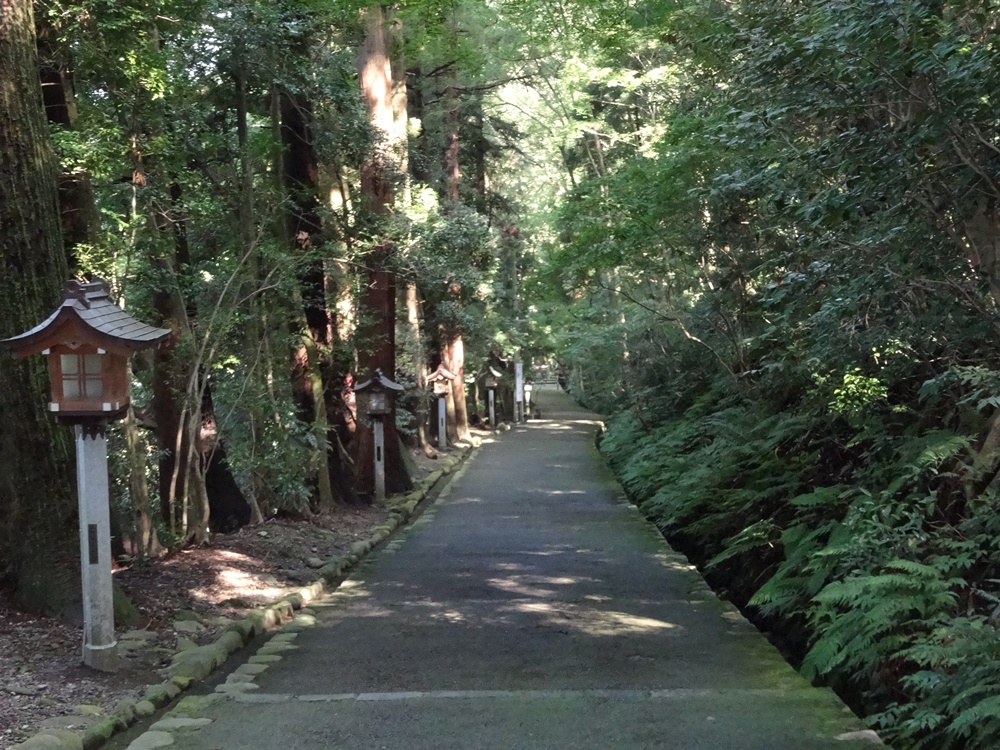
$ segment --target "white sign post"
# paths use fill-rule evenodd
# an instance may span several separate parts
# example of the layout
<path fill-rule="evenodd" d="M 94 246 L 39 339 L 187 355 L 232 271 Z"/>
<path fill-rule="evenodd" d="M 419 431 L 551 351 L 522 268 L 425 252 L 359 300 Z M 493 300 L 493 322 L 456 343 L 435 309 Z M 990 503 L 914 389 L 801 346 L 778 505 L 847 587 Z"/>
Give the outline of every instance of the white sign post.
<path fill-rule="evenodd" d="M 76 425 L 77 472 L 84 626 L 83 661 L 87 666 L 106 672 L 115 671 L 118 663 L 115 635 L 112 578 L 107 445 L 104 428 Z"/>
<path fill-rule="evenodd" d="M 519 361 L 515 366 L 515 422 L 518 423 L 524 421 L 524 380 L 523 363 Z"/>
<path fill-rule="evenodd" d="M 438 399 L 438 424 L 439 450 L 447 450 L 447 412 L 446 395 L 441 395 Z"/>
<path fill-rule="evenodd" d="M 381 417 L 375 417 L 373 423 L 375 458 L 375 493 L 376 503 L 383 503 L 386 495 L 385 488 L 384 433 L 384 425 Z"/>

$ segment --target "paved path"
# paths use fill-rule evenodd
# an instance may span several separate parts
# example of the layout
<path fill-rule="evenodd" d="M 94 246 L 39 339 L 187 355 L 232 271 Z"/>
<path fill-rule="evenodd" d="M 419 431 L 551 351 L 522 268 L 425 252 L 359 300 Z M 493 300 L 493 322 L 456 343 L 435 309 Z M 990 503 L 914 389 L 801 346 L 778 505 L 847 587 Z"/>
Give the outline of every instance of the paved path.
<path fill-rule="evenodd" d="M 378 553 L 331 598 L 311 607 L 317 622 L 265 649 L 283 658 L 255 677 L 258 689 L 224 698 L 201 713 L 211 724 L 174 733 L 175 748 L 329 748 L 337 750 L 552 750 L 664 748 L 674 750 L 842 750 L 871 746 L 870 741 L 838 736 L 859 730 L 858 722 L 829 691 L 810 688 L 735 610 L 717 600 L 683 558 L 672 551 L 623 499 L 593 445 L 595 422 L 560 392 L 535 393 L 546 419 L 515 429 L 482 448 L 440 501 L 407 534 Z"/>

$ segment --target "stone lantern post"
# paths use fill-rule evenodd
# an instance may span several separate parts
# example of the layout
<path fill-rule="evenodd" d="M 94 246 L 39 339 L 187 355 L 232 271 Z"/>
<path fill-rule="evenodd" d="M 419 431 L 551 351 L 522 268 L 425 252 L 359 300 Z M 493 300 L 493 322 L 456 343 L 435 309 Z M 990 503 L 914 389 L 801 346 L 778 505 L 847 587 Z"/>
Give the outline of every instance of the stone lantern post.
<path fill-rule="evenodd" d="M 391 398 L 393 393 L 403 392 L 404 387 L 384 376 L 380 369 L 376 369 L 371 379 L 353 387 L 355 392 L 361 397 L 361 411 L 372 420 L 374 437 L 375 483 L 375 500 L 380 503 L 385 500 L 385 457 L 384 418 L 392 414 Z"/>
<path fill-rule="evenodd" d="M 437 369 L 427 377 L 427 382 L 431 384 L 434 392 L 438 399 L 438 420 L 439 450 L 447 450 L 447 405 L 446 398 L 450 388 L 450 383 L 457 377 L 440 364 Z"/>
<path fill-rule="evenodd" d="M 491 366 L 488 369 L 485 381 L 488 393 L 488 410 L 490 426 L 495 429 L 497 427 L 496 410 L 496 393 L 502 373 L 501 373 Z"/>
<path fill-rule="evenodd" d="M 108 283 L 98 278 L 88 283 L 68 281 L 61 305 L 44 321 L 20 335 L 0 341 L 17 359 L 40 353 L 48 357 L 51 389 L 49 408 L 59 422 L 73 426 L 76 437 L 77 475 L 84 621 L 83 662 L 91 668 L 112 672 L 118 664 L 114 627 L 106 424 L 125 415 L 130 404 L 128 359 L 135 351 L 156 346 L 170 331 L 149 326 L 132 318 L 111 301 Z"/>

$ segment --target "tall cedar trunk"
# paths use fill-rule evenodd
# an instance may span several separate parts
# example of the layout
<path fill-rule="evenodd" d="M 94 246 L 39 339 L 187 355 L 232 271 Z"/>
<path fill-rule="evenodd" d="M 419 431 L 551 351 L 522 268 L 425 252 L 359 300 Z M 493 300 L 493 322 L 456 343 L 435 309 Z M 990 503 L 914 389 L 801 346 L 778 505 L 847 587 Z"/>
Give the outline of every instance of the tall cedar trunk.
<path fill-rule="evenodd" d="M 448 199 L 454 202 L 458 202 L 460 197 L 459 187 L 461 178 L 460 157 L 459 147 L 460 141 L 459 127 L 460 123 L 459 110 L 459 104 L 453 87 L 449 87 L 445 95 L 445 99 L 449 107 L 447 115 L 447 139 L 445 151 L 445 171 Z"/>
<path fill-rule="evenodd" d="M 299 287 L 305 325 L 300 333 L 300 345 L 293 359 L 292 373 L 293 393 L 301 419 L 313 426 L 319 445 L 314 454 L 319 509 L 331 508 L 335 502 L 334 485 L 345 482 L 344 472 L 340 471 L 339 453 L 329 445 L 329 424 L 324 377 L 330 378 L 329 353 L 333 344 L 333 320 L 328 310 L 324 266 L 314 252 L 322 242 L 321 223 L 318 212 L 318 167 L 311 131 L 312 110 L 310 101 L 283 89 L 280 95 L 280 131 L 283 148 L 282 173 L 284 187 L 289 197 L 290 210 L 287 216 L 286 227 L 289 240 L 299 256 L 307 256 L 300 264 Z M 307 54 L 306 48 L 298 51 L 303 56 Z M 343 488 L 339 494 L 343 497 L 346 492 Z"/>
<path fill-rule="evenodd" d="M 449 435 L 454 440 L 464 440 L 470 437 L 466 399 L 466 389 L 464 379 L 464 341 L 461 329 L 451 329 L 442 332 L 441 360 L 445 367 L 457 377 L 450 383 L 450 392 L 447 401 Z M 460 198 L 460 183 L 462 175 L 460 165 L 460 104 L 454 87 L 449 85 L 444 98 L 448 109 L 446 143 L 444 158 L 445 166 L 447 201 L 451 204 L 457 204 Z M 457 283 L 449 291 L 454 297 L 459 297 L 462 290 Z"/>
<path fill-rule="evenodd" d="M 152 298 L 158 325 L 172 330 L 166 342 L 157 349 L 154 361 L 153 408 L 160 451 L 160 494 L 161 510 L 173 533 L 182 540 L 207 541 L 211 518 L 209 511 L 213 502 L 223 502 L 206 489 L 205 473 L 213 467 L 203 459 L 202 436 L 205 418 L 214 419 L 214 415 L 205 412 L 203 405 L 205 389 L 200 371 L 194 373 L 191 368 L 203 368 L 204 362 L 189 363 L 178 357 L 178 344 L 183 336 L 190 334 L 190 316 L 194 314 L 185 304 L 177 279 L 191 261 L 181 186 L 176 181 L 171 184 L 169 202 L 154 213 L 154 225 L 161 237 L 170 237 L 170 251 L 153 260 L 164 270 L 170 286 L 159 288 Z M 225 502 L 233 503 L 229 486 L 219 480 L 214 487 L 226 486 Z M 215 473 L 229 473 L 228 464 L 214 466 Z M 246 506 L 246 501 L 239 492 L 239 502 Z M 229 475 L 230 484 L 236 484 Z"/>
<path fill-rule="evenodd" d="M 489 143 L 485 135 L 485 118 L 482 93 L 476 95 L 473 105 L 474 115 L 472 119 L 473 134 L 471 145 L 471 157 L 475 180 L 475 204 L 478 212 L 490 218 L 490 207 L 488 198 L 489 180 L 486 163 L 486 159 L 489 148 Z"/>
<path fill-rule="evenodd" d="M 246 51 L 242 39 L 237 41 L 234 59 L 233 83 L 235 96 L 238 152 L 240 164 L 238 219 L 242 253 L 248 253 L 248 268 L 251 287 L 242 296 L 250 296 L 250 323 L 247 327 L 247 351 L 258 351 L 258 357 L 269 357 L 270 348 L 268 339 L 271 334 L 262 323 L 265 317 L 264 304 L 255 293 L 260 284 L 260 261 L 256 238 L 254 213 L 253 168 L 250 154 L 246 73 L 243 67 L 246 61 Z M 259 498 L 266 492 L 258 474 L 255 470 L 251 475 L 246 499 L 250 512 L 248 523 L 258 525 L 264 521 Z M 263 450 L 264 446 L 256 438 L 262 431 L 260 412 L 250 408 L 249 415 L 251 437 L 254 451 Z M 266 391 L 268 385 L 266 378 L 271 367 L 254 367 L 254 376 L 260 378 Z"/>
<path fill-rule="evenodd" d="M 466 389 L 464 377 L 465 356 L 464 351 L 464 341 L 460 332 L 451 331 L 444 335 L 441 355 L 442 365 L 456 376 L 451 383 L 451 391 L 448 396 L 449 435 L 454 440 L 464 440 L 470 438 L 466 398 Z"/>
<path fill-rule="evenodd" d="M 414 365 L 416 373 L 418 395 L 417 399 L 416 416 L 418 443 L 427 455 L 433 454 L 428 437 L 428 428 L 430 413 L 429 402 L 427 394 L 427 368 L 426 346 L 423 333 L 423 317 L 417 288 L 415 282 L 408 282 L 406 289 L 407 322 L 410 328 L 414 343 Z"/>
<path fill-rule="evenodd" d="M 520 235 L 517 227 L 512 225 L 505 228 L 502 233 L 502 241 L 508 252 L 508 276 L 511 304 L 511 316 L 515 326 L 519 327 L 519 273 Z M 513 421 L 516 416 L 516 371 L 517 363 L 521 361 L 521 352 L 519 344 L 515 352 L 514 361 L 509 363 L 507 368 L 510 376 L 509 394 L 507 396 L 507 402 L 508 406 L 505 413 L 507 418 Z"/>
<path fill-rule="evenodd" d="M 380 368 L 387 377 L 395 378 L 396 278 L 391 266 L 395 250 L 387 244 L 375 249 L 369 257 L 367 276 L 360 302 L 361 315 L 359 360 L 364 378 Z M 368 106 L 370 122 L 390 145 L 395 132 L 391 62 L 387 53 L 384 14 L 381 4 L 363 11 L 365 38 L 358 57 L 359 76 L 364 100 Z M 361 190 L 368 209 L 377 215 L 390 214 L 394 203 L 393 172 L 394 159 L 391 148 L 379 147 L 361 170 Z M 403 459 L 393 410 L 384 420 L 386 493 L 405 492 L 413 486 Z M 374 486 L 374 442 L 372 430 L 360 420 L 356 434 L 356 468 L 359 492 L 370 494 Z"/>
<path fill-rule="evenodd" d="M 56 165 L 47 136 L 40 91 L 32 9 L 30 0 L 0 0 L 0 336 L 14 335 L 31 328 L 51 312 L 68 273 L 59 227 Z M 47 414 L 48 382 L 46 363 L 40 356 L 19 363 L 0 352 L 0 414 L 4 415 L 0 429 L 0 556 L 9 562 L 15 575 L 60 544 L 71 544 L 75 537 L 69 430 L 56 426 Z"/>
<path fill-rule="evenodd" d="M 397 203 L 408 209 L 411 202 L 411 183 L 409 171 L 408 114 L 409 93 L 405 71 L 404 44 L 402 19 L 396 18 L 390 9 L 386 14 L 389 21 L 387 28 L 387 47 L 390 60 L 390 70 L 399 71 L 391 81 L 392 128 L 389 140 L 396 170 L 401 181 Z"/>
<path fill-rule="evenodd" d="M 39 70 L 45 114 L 49 122 L 69 131 L 74 128 L 77 114 L 72 77 L 67 61 L 55 42 L 55 30 L 43 19 L 39 19 L 37 27 L 38 40 Z M 65 254 L 73 268 L 77 266 L 75 247 L 81 244 L 89 244 L 95 241 L 98 222 L 95 199 L 89 175 L 80 171 L 60 173 L 58 185 L 59 205 Z"/>

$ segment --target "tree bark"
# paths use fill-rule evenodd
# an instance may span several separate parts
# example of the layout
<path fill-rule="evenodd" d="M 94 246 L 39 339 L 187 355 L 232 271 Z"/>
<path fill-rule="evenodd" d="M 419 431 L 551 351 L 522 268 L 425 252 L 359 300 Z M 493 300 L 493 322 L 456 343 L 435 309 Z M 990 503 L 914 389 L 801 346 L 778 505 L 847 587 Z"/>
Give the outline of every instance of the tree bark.
<path fill-rule="evenodd" d="M 452 331 L 445 335 L 441 354 L 442 364 L 456 377 L 452 381 L 448 400 L 449 436 L 454 440 L 467 440 L 470 436 L 467 409 L 464 373 L 465 364 L 464 341 L 461 333 Z"/>
<path fill-rule="evenodd" d="M 182 338 L 189 333 L 188 313 L 177 280 L 182 268 L 189 263 L 187 240 L 181 222 L 173 220 L 176 207 L 172 203 L 165 207 L 153 208 L 150 219 L 157 234 L 170 237 L 169 243 L 163 243 L 172 250 L 150 258 L 152 265 L 162 271 L 164 281 L 156 289 L 152 297 L 154 317 L 153 324 L 170 330 L 170 334 L 154 352 L 153 395 L 152 405 L 158 446 L 160 450 L 159 471 L 159 496 L 162 516 L 176 539 L 184 533 L 183 509 L 187 506 L 190 446 L 189 442 L 188 411 L 185 407 L 188 373 L 178 354 Z M 135 179 L 145 182 L 141 164 L 136 164 Z"/>
<path fill-rule="evenodd" d="M 328 442 L 330 427 L 324 380 L 331 378 L 329 356 L 334 341 L 333 320 L 328 307 L 324 263 L 314 252 L 323 242 L 318 195 L 319 169 L 311 134 L 312 105 L 307 100 L 284 89 L 279 94 L 280 131 L 283 148 L 282 171 L 283 186 L 289 197 L 290 210 L 286 218 L 287 235 L 291 244 L 302 260 L 299 283 L 303 320 L 299 346 L 292 363 L 293 392 L 301 419 L 311 425 L 318 444 L 314 453 L 317 488 L 317 505 L 319 509 L 330 509 L 335 503 L 334 484 L 346 481 L 340 467 L 339 453 Z M 307 55 L 307 49 L 300 49 L 298 54 Z"/>
<path fill-rule="evenodd" d="M 30 0 L 0 0 L 0 337 L 16 335 L 36 325 L 53 310 L 68 272 L 59 223 L 56 164 L 48 139 L 41 97 L 32 8 Z M 49 384 L 44 357 L 17 362 L 0 352 L 0 413 L 4 414 L 0 430 L 0 556 L 11 564 L 14 574 L 30 566 L 37 552 L 72 540 L 75 536 L 71 520 L 74 516 L 69 431 L 54 424 L 47 414 Z"/>
<path fill-rule="evenodd" d="M 414 356 L 414 366 L 416 371 L 417 391 L 416 419 L 418 444 L 428 457 L 434 454 L 428 435 L 428 427 L 430 411 L 427 390 L 427 382 L 426 377 L 428 372 L 425 342 L 423 332 L 423 319 L 417 287 L 415 283 L 411 281 L 406 286 L 406 297 L 407 321 L 410 328 L 413 340 Z"/>
<path fill-rule="evenodd" d="M 361 190 L 367 209 L 377 217 L 391 213 L 395 198 L 393 183 L 395 160 L 391 146 L 393 134 L 398 133 L 393 112 L 406 108 L 397 100 L 394 109 L 392 68 L 386 45 L 385 16 L 381 4 L 362 11 L 365 37 L 358 56 L 358 68 L 363 97 L 368 107 L 370 122 L 383 139 L 361 171 Z M 392 267 L 395 251 L 390 245 L 381 245 L 369 255 L 367 276 L 360 302 L 359 357 L 362 379 L 366 379 L 378 368 L 389 378 L 396 378 L 395 328 L 396 324 L 396 278 Z M 393 410 L 384 420 L 386 491 L 390 494 L 407 491 L 413 485 L 403 460 Z M 359 492 L 370 494 L 374 487 L 374 438 L 370 428 L 359 419 L 356 435 L 356 465 Z"/>
<path fill-rule="evenodd" d="M 133 513 L 134 545 L 133 553 L 141 561 L 159 556 L 165 551 L 159 539 L 152 515 L 148 486 L 146 479 L 146 461 L 143 454 L 145 448 L 134 411 L 130 405 L 124 424 L 129 470 L 129 493 Z"/>

